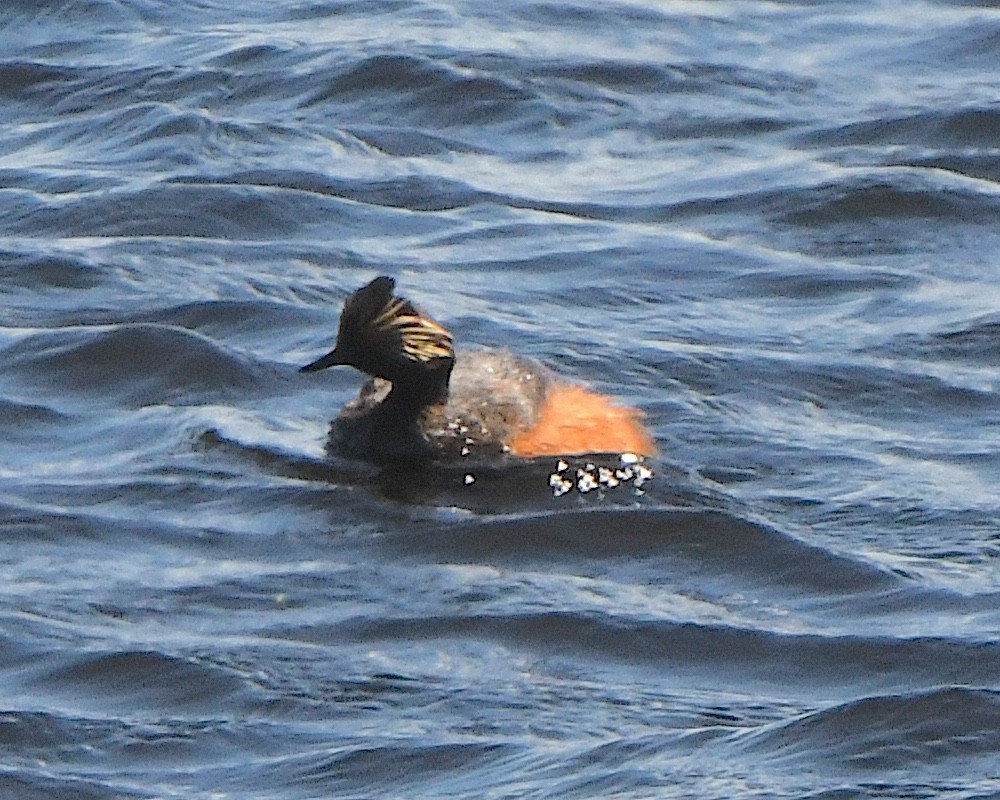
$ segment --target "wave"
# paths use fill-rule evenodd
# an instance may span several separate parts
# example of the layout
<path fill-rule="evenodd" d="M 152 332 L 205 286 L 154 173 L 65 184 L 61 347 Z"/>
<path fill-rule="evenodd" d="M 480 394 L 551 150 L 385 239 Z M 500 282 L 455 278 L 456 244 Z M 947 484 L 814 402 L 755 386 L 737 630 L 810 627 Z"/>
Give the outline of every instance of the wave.
<path fill-rule="evenodd" d="M 118 325 L 106 330 L 76 330 L 32 335 L 0 352 L 0 360 L 8 370 L 19 375 L 24 382 L 58 392 L 66 390 L 84 392 L 94 397 L 113 397 L 126 404 L 136 406 L 173 402 L 206 402 L 253 392 L 266 392 L 277 376 L 275 371 L 261 366 L 236 353 L 226 350 L 202 335 L 180 328 L 151 324 Z"/>
<path fill-rule="evenodd" d="M 322 786 L 324 794 L 337 791 L 350 793 L 371 792 L 380 795 L 387 791 L 431 790 L 435 796 L 460 796 L 475 789 L 485 773 L 503 772 L 503 766 L 519 756 L 523 748 L 515 744 L 476 742 L 458 742 L 436 741 L 432 739 L 422 744 L 399 744 L 374 747 L 368 746 L 320 747 L 258 764 L 255 769 L 266 774 L 268 781 L 277 779 L 282 785 L 304 787 Z"/>
<path fill-rule="evenodd" d="M 887 363 L 884 358 L 873 359 L 859 354 L 846 364 L 834 360 L 762 355 L 754 351 L 743 355 L 719 352 L 679 361 L 674 374 L 680 380 L 707 395 L 724 394 L 739 386 L 757 396 L 785 402 L 789 399 L 806 402 L 831 411 L 841 410 L 866 418 L 866 422 L 924 419 L 930 413 L 945 413 L 944 419 L 981 416 L 995 409 L 995 395 L 985 386 L 968 386 L 960 374 L 926 374 L 918 363 Z M 907 349 L 907 356 L 914 356 L 914 349 Z"/>
<path fill-rule="evenodd" d="M 6 399 L 0 398 L 0 430 L 4 431 L 5 436 L 15 438 L 23 438 L 31 428 L 43 428 L 64 423 L 69 419 L 66 415 L 46 406 L 32 403 L 22 403 Z"/>
<path fill-rule="evenodd" d="M 68 256 L 10 252 L 0 252 L 0 279 L 5 287 L 19 287 L 27 290 L 40 291 L 46 289 L 62 289 L 77 290 L 99 288 L 106 277 L 106 270 L 82 258 L 76 258 Z"/>
<path fill-rule="evenodd" d="M 865 771 L 905 770 L 933 765 L 948 769 L 950 762 L 960 762 L 964 770 L 980 758 L 983 767 L 991 766 L 1000 745 L 1000 692 L 966 686 L 944 686 L 916 692 L 865 697 L 810 713 L 738 738 L 738 749 L 765 758 L 809 763 L 828 761 L 837 767 Z"/>
<path fill-rule="evenodd" d="M 10 231 L 20 234 L 34 236 L 59 232 L 63 236 L 132 237 L 199 237 L 242 240 L 260 240 L 280 236 L 308 224 L 328 223 L 339 217 L 343 225 L 357 215 L 348 207 L 334 208 L 332 203 L 320 204 L 316 196 L 255 187 L 222 187 L 200 184 L 186 185 L 168 183 L 139 190 L 119 190 L 102 194 L 98 197 L 84 195 L 56 203 L 31 202 L 23 204 L 9 224 Z"/>
<path fill-rule="evenodd" d="M 245 186 L 286 189 L 351 200 L 360 203 L 395 208 L 404 208 L 416 211 L 441 211 L 471 206 L 494 199 L 491 195 L 474 189 L 466 183 L 436 177 L 417 175 L 379 180 L 368 177 L 356 180 L 339 179 L 313 172 L 294 170 L 256 170 L 208 178 L 192 176 L 176 179 L 188 185 Z"/>
<path fill-rule="evenodd" d="M 789 224 L 808 228 L 862 222 L 867 224 L 918 219 L 931 219 L 984 225 L 1000 211 L 1000 201 L 994 195 L 975 190 L 971 187 L 943 186 L 932 181 L 917 180 L 912 175 L 874 176 L 837 182 L 798 193 L 797 202 L 789 203 L 790 210 L 781 212 L 778 219 Z"/>
<path fill-rule="evenodd" d="M 118 651 L 67 656 L 47 659 L 45 668 L 26 681 L 30 691 L 44 691 L 48 697 L 59 698 L 66 708 L 104 710 L 117 707 L 125 709 L 170 707 L 190 713 L 216 713 L 232 704 L 233 698 L 246 692 L 244 679 L 227 670 L 192 658 L 183 658 L 152 651 Z"/>
<path fill-rule="evenodd" d="M 904 335 L 889 344 L 887 348 L 891 352 L 948 362 L 964 361 L 970 364 L 995 367 L 1000 365 L 1000 319 L 990 316 L 952 325 L 950 329 L 921 335 Z"/>
<path fill-rule="evenodd" d="M 361 618 L 333 624 L 271 630 L 273 638 L 318 644 L 427 642 L 460 639 L 493 641 L 540 658 L 566 658 L 590 667 L 620 670 L 624 668 L 653 669 L 664 684 L 683 686 L 711 675 L 715 686 L 726 686 L 733 691 L 745 691 L 752 686 L 780 686 L 810 696 L 819 690 L 840 691 L 857 684 L 900 692 L 916 682 L 927 685 L 958 683 L 983 686 L 993 682 L 1000 660 L 1000 644 L 993 642 L 967 642 L 938 638 L 897 639 L 887 636 L 792 634 L 729 626 L 666 621 L 630 620 L 595 614 L 549 612 L 529 614 Z"/>
<path fill-rule="evenodd" d="M 523 86 L 496 75 L 458 69 L 444 60 L 410 55 L 383 54 L 367 58 L 326 79 L 322 88 L 311 93 L 301 104 L 305 107 L 349 103 L 353 100 L 363 103 L 369 118 L 384 121 L 405 119 L 431 129 L 459 126 L 481 126 L 521 119 L 533 113 L 522 108 L 527 104 L 538 106 L 544 118 L 547 105 L 538 94 Z"/>
<path fill-rule="evenodd" d="M 910 115 L 868 120 L 835 127 L 813 130 L 798 137 L 800 143 L 810 146 L 874 146 L 917 145 L 922 147 L 955 148 L 993 147 L 1000 133 L 1000 110 L 990 107 L 933 111 L 925 111 Z"/>
<path fill-rule="evenodd" d="M 886 591 L 899 585 L 899 577 L 864 561 L 837 554 L 786 535 L 769 527 L 716 510 L 639 509 L 599 509 L 575 510 L 564 506 L 562 511 L 550 514 L 456 524 L 425 531 L 419 535 L 387 534 L 383 544 L 398 556 L 434 556 L 450 563 L 522 563 L 541 559 L 565 562 L 663 557 L 683 562 L 681 569 L 705 573 L 727 574 L 730 580 L 749 580 L 805 594 L 815 594 Z"/>

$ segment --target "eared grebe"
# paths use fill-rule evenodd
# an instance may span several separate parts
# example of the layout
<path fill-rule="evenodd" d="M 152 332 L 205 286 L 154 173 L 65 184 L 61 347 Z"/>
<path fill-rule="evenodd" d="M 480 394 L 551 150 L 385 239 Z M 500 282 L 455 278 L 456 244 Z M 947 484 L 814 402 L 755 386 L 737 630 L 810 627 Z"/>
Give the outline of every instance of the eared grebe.
<path fill-rule="evenodd" d="M 331 425 L 328 448 L 333 454 L 385 464 L 417 460 L 451 461 L 470 456 L 487 458 L 507 454 L 525 458 L 606 453 L 656 454 L 656 447 L 641 421 L 641 411 L 613 403 L 608 397 L 563 382 L 539 362 L 501 350 L 476 350 L 463 353 L 456 362 L 451 333 L 405 299 L 394 295 L 395 280 L 383 275 L 356 292 L 345 303 L 334 350 L 300 369 L 308 373 L 336 365 L 349 365 L 371 376 L 356 399 L 348 403 Z"/>

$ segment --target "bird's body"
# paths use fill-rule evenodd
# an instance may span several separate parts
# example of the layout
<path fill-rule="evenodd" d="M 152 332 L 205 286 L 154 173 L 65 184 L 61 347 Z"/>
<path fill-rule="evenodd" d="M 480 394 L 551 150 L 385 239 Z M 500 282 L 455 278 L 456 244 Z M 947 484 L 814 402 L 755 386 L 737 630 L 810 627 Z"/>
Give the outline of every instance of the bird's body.
<path fill-rule="evenodd" d="M 508 455 L 523 457 L 629 452 L 652 456 L 657 450 L 636 409 L 613 404 L 609 398 L 562 381 L 538 361 L 501 350 L 469 350 L 456 360 L 450 332 L 404 299 L 395 296 L 393 279 L 382 276 L 353 294 L 344 305 L 335 350 L 301 369 L 308 372 L 336 365 L 350 365 L 371 376 L 356 399 L 346 405 L 331 426 L 329 449 L 337 455 L 385 464 L 406 461 L 451 461 L 471 457 L 488 459 Z"/>

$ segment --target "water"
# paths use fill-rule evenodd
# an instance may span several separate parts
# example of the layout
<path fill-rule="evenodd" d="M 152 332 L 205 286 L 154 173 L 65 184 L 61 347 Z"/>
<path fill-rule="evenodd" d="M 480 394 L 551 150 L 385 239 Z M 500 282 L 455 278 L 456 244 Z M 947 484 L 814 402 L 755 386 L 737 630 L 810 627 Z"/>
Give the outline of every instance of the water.
<path fill-rule="evenodd" d="M 1000 326 L 999 13 L 992 3 L 362 2 L 66 1 L 7 0 L 0 9 L 0 518 L 1 522 L 0 795 L 11 798 L 648 797 L 991 797 L 1000 795 Z M 301 377 L 295 370 L 330 346 L 345 295 L 382 272 L 469 345 L 505 345 L 644 409 L 662 452 L 645 492 L 552 496 L 549 463 L 463 472 L 388 473 L 323 457 L 327 421 L 360 385 L 348 370 Z"/>

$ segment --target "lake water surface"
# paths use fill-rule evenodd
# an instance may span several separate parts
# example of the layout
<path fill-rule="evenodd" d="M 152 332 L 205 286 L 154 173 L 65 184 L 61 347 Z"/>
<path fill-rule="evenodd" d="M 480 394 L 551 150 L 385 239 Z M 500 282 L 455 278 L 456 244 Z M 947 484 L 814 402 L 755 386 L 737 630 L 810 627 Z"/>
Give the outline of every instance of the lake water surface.
<path fill-rule="evenodd" d="M 0 788 L 3 798 L 982 798 L 1000 796 L 1000 13 L 992 2 L 397 2 L 158 0 L 5 0 L 0 6 Z M 471 346 L 505 346 L 644 410 L 661 452 L 644 489 L 552 496 L 550 463 L 484 466 L 467 486 L 464 471 L 386 472 L 324 456 L 327 423 L 361 383 L 350 369 L 303 376 L 296 369 L 330 348 L 344 297 L 380 273 Z"/>

